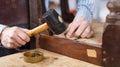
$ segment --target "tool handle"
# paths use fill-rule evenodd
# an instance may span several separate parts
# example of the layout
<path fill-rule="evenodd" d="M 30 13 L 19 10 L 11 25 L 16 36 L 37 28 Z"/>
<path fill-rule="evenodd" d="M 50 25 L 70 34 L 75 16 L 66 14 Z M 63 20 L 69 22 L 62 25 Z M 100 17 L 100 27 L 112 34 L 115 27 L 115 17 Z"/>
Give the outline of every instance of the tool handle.
<path fill-rule="evenodd" d="M 49 28 L 47 24 L 48 23 L 43 23 L 45 24 L 40 25 L 37 27 L 33 29 L 28 31 L 27 34 L 27 35 L 31 37 L 32 36 L 39 33 L 44 31 L 48 29 Z"/>

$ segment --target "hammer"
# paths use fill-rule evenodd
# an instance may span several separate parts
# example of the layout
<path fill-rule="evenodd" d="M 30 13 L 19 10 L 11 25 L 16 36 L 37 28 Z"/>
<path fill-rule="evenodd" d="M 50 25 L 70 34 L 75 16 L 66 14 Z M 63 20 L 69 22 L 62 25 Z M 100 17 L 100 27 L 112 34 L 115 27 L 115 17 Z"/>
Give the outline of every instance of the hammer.
<path fill-rule="evenodd" d="M 31 37 L 32 36 L 39 33 L 44 31 L 48 29 L 49 28 L 53 33 L 58 34 L 59 34 L 65 31 L 66 29 L 66 28 L 65 24 L 64 24 L 62 19 L 58 13 L 53 9 L 48 10 L 42 17 L 42 18 L 47 22 L 43 24 L 27 32 L 27 35 Z"/>

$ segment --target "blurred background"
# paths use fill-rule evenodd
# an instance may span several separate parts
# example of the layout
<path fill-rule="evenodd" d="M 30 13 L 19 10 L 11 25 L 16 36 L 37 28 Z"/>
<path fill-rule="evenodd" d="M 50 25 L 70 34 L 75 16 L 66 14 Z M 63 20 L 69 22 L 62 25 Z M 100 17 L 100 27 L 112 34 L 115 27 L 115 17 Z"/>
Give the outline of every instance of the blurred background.
<path fill-rule="evenodd" d="M 94 14 L 94 19 L 100 22 L 105 22 L 106 18 L 106 17 L 109 12 L 106 6 L 108 1 L 110 0 L 96 0 L 95 6 L 96 4 Z M 60 7 L 60 2 L 59 1 L 61 0 L 50 0 L 50 2 L 49 0 L 50 4 L 45 6 L 47 6 L 47 8 L 53 7 L 52 8 L 56 9 L 56 11 L 60 14 L 61 14 Z M 75 14 L 76 12 L 76 1 L 74 0 L 68 0 L 69 6 L 70 11 L 69 9 L 70 13 L 71 13 Z"/>

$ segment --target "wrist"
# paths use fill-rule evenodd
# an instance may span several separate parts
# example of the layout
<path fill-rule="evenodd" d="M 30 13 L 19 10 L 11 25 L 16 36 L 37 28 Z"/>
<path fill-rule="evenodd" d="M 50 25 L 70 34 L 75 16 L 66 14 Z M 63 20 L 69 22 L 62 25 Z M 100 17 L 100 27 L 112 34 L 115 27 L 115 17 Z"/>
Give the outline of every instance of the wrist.
<path fill-rule="evenodd" d="M 76 19 L 80 17 L 82 17 L 88 21 L 90 22 L 88 23 L 91 23 L 93 18 L 93 14 L 87 7 L 83 6 L 81 6 L 78 10 L 76 15 L 75 18 Z"/>

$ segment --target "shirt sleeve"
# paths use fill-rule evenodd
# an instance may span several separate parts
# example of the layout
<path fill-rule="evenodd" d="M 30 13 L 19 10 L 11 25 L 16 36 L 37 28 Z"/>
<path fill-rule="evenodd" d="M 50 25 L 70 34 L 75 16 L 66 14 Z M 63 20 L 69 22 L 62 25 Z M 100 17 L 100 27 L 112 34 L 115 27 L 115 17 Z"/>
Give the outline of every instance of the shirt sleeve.
<path fill-rule="evenodd" d="M 93 13 L 95 2 L 95 0 L 78 0 L 76 1 L 77 3 L 77 13 L 75 17 L 75 19 L 82 16 L 84 18 L 90 22 L 92 22 L 93 17 Z"/>
<path fill-rule="evenodd" d="M 8 26 L 1 24 L 0 25 L 0 34 L 1 34 L 4 28 Z"/>

